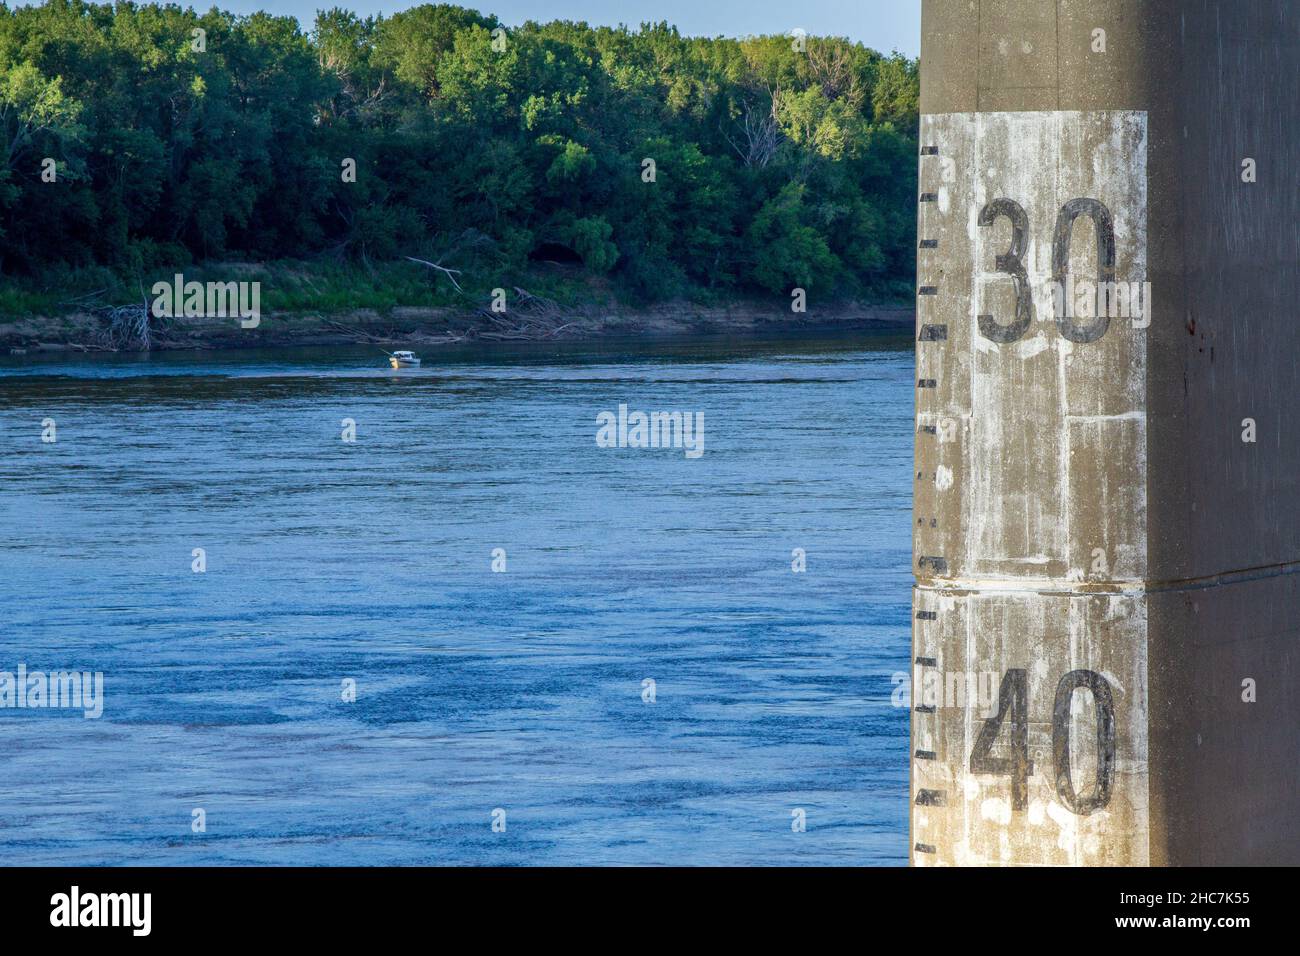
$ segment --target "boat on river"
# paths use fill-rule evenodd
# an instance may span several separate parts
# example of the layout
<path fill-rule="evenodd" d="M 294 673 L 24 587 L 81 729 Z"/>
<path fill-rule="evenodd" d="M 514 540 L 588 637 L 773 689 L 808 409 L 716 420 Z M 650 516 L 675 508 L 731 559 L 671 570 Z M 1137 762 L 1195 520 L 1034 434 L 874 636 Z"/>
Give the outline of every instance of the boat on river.
<path fill-rule="evenodd" d="M 393 368 L 416 367 L 420 367 L 422 360 L 410 351 L 397 351 L 389 354 L 390 363 Z"/>

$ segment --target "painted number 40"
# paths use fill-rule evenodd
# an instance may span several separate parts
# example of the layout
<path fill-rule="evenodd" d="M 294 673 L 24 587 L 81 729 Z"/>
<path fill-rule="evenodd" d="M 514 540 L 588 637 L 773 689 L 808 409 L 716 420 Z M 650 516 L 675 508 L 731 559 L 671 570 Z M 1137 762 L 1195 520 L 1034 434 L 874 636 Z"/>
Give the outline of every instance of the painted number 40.
<path fill-rule="evenodd" d="M 1087 815 L 1106 806 L 1110 800 L 1114 775 L 1115 745 L 1114 704 L 1110 686 L 1104 677 L 1090 670 L 1073 670 L 1065 675 L 1058 684 L 1054 703 L 1052 724 L 1053 754 L 1056 793 L 1064 805 L 1078 815 Z M 1025 669 L 1011 669 L 1006 672 L 1000 686 L 998 713 L 984 722 L 970 757 L 970 772 L 976 774 L 1010 775 L 1013 810 L 1022 811 L 1028 807 L 1028 781 L 1033 769 L 1029 756 L 1028 735 L 1028 681 Z M 1070 717 L 1073 694 L 1080 687 L 1089 690 L 1093 696 L 1096 715 L 1096 779 L 1093 787 L 1085 795 L 1077 792 L 1071 777 L 1071 750 Z M 1011 757 L 993 757 L 992 751 L 1005 723 L 1009 725 Z"/>

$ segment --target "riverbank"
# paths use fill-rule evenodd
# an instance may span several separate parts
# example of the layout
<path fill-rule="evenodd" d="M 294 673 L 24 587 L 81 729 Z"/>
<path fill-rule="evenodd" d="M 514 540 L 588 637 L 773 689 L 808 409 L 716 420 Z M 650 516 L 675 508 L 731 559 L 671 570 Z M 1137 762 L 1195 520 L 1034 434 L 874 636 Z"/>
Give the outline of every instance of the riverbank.
<path fill-rule="evenodd" d="M 814 306 L 799 314 L 771 303 L 742 300 L 723 305 L 701 306 L 682 301 L 643 307 L 560 307 L 548 302 L 496 313 L 452 307 L 397 307 L 385 310 L 353 309 L 336 312 L 284 312 L 264 314 L 254 328 L 243 328 L 239 319 L 201 317 L 151 320 L 147 334 L 123 336 L 121 318 L 106 310 L 76 311 L 57 316 L 0 317 L 0 350 L 9 354 L 70 351 L 155 351 L 365 344 L 414 347 L 463 342 L 575 340 L 636 336 L 746 335 L 803 331 L 845 331 L 869 329 L 911 330 L 915 311 L 905 306 L 844 302 Z"/>

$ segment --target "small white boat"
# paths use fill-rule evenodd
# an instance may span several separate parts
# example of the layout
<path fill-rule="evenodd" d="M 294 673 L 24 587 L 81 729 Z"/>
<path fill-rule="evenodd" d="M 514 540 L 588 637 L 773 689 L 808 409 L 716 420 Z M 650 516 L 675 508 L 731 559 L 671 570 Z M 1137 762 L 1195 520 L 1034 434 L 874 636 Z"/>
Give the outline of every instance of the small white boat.
<path fill-rule="evenodd" d="M 398 351 L 390 354 L 390 363 L 393 368 L 414 367 L 420 367 L 422 361 L 410 351 Z"/>

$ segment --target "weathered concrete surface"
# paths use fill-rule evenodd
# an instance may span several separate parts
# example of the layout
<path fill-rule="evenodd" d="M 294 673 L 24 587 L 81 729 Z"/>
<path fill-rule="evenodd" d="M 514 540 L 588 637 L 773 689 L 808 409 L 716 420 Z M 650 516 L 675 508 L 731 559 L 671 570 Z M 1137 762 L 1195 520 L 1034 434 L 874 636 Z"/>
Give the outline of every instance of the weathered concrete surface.
<path fill-rule="evenodd" d="M 1127 864 L 1300 862 L 1300 429 L 1288 424 L 1300 377 L 1300 187 L 1300 7 L 1282 0 L 926 0 L 923 13 L 921 199 L 919 217 L 914 645 L 918 674 L 1012 673 L 1001 720 L 969 705 L 926 707 L 914 686 L 913 863 Z M 1049 285 L 1058 274 L 1097 279 L 1111 259 L 1094 223 L 1113 232 L 1113 278 L 1152 285 L 1148 314 L 1091 328 L 1087 317 L 1058 323 Z M 1075 217 L 1062 247 L 1057 223 L 1065 210 Z M 1241 181 L 1245 158 L 1256 160 L 1257 182 Z M 1246 418 L 1256 421 L 1257 442 L 1241 441 Z M 1245 679 L 1257 682 L 1257 702 L 1242 701 Z"/>
<path fill-rule="evenodd" d="M 1057 594 L 983 588 L 963 593 L 950 589 L 921 587 L 916 590 L 915 609 L 936 613 L 935 620 L 919 621 L 914 642 L 916 656 L 935 664 L 920 666 L 913 697 L 917 707 L 935 706 L 934 711 L 914 711 L 913 840 L 929 850 L 912 854 L 917 865 L 1008 863 L 1059 865 L 1120 865 L 1148 863 L 1149 804 L 1147 734 L 1146 598 L 1140 594 Z M 1082 669 L 1105 675 L 1113 702 L 1115 736 L 1108 800 L 1104 809 L 1089 813 L 1074 813 L 1057 794 L 1053 744 L 1060 731 L 1053 716 L 1060 678 Z M 968 700 L 965 708 L 926 696 L 925 673 L 960 674 L 991 671 L 998 683 L 1011 668 L 1025 669 L 1027 788 L 1021 806 L 1016 807 L 1010 773 L 969 773 L 987 711 Z M 1085 796 L 1098 780 L 1095 707 L 1066 721 L 1073 744 L 1071 787 Z M 1015 752 L 1013 719 L 1010 715 L 1001 723 L 993 754 L 1010 758 Z M 945 795 L 939 805 L 917 804 L 916 796 L 926 792 Z"/>

